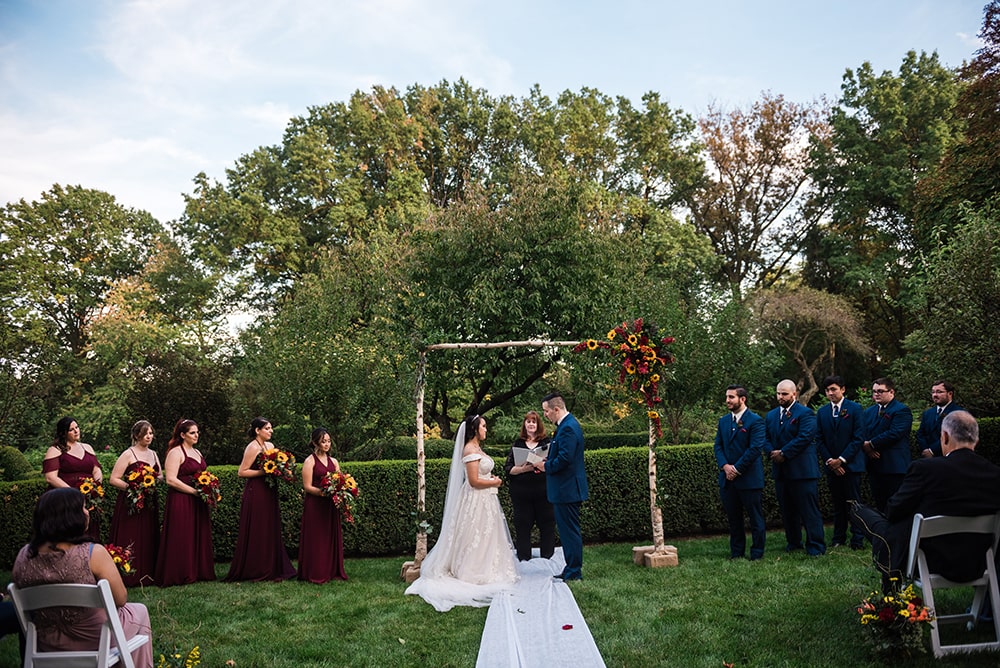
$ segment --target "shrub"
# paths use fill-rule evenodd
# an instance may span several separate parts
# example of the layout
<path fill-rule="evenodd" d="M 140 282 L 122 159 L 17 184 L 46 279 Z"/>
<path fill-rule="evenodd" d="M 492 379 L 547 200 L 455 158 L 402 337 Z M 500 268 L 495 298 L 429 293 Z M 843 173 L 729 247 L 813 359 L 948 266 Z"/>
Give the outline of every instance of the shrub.
<path fill-rule="evenodd" d="M 16 448 L 8 446 L 0 446 L 0 480 L 7 481 L 13 481 L 26 479 L 33 476 L 36 472 L 21 451 Z"/>

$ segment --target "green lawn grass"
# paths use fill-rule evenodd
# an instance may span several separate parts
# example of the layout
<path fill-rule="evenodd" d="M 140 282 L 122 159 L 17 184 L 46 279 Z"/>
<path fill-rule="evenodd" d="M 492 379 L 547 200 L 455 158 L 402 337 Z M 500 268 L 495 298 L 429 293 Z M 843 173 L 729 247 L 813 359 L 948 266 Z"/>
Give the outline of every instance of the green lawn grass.
<path fill-rule="evenodd" d="M 585 549 L 584 580 L 570 585 L 607 666 L 620 667 L 678 666 L 720 668 L 725 663 L 741 666 L 882 666 L 863 643 L 855 606 L 878 583 L 868 553 L 839 548 L 820 558 L 782 553 L 783 536 L 772 532 L 763 562 L 729 561 L 726 537 L 677 540 L 681 564 L 677 568 L 648 569 L 632 565 L 630 544 L 589 545 Z M 149 606 L 157 650 L 175 645 L 186 651 L 199 644 L 204 668 L 216 668 L 231 660 L 236 667 L 371 666 L 474 666 L 487 609 L 458 608 L 440 614 L 417 597 L 404 596 L 398 569 L 406 558 L 347 559 L 349 581 L 315 585 L 297 582 L 232 584 L 218 582 L 163 589 L 131 589 L 129 598 Z M 980 654 L 936 661 L 928 654 L 907 662 L 909 666 L 998 666 L 1000 654 Z M 15 638 L 0 640 L 0 668 L 18 667 Z M 949 592 L 940 603 L 951 611 L 968 605 L 966 592 Z M 992 629 L 974 632 L 977 638 L 992 639 Z M 947 637 L 957 638 L 968 633 L 956 627 Z M 216 568 L 220 577 L 228 570 L 222 563 Z"/>

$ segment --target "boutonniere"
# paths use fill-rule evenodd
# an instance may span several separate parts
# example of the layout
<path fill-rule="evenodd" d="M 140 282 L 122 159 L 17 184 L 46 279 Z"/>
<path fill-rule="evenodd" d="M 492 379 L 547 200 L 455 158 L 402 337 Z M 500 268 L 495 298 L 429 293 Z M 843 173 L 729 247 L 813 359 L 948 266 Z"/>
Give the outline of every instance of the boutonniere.
<path fill-rule="evenodd" d="M 737 421 L 737 427 L 741 429 L 741 431 L 744 425 L 742 419 L 741 419 Z"/>
<path fill-rule="evenodd" d="M 841 418 L 845 418 L 850 417 L 850 416 L 846 409 L 840 412 L 839 417 Z"/>

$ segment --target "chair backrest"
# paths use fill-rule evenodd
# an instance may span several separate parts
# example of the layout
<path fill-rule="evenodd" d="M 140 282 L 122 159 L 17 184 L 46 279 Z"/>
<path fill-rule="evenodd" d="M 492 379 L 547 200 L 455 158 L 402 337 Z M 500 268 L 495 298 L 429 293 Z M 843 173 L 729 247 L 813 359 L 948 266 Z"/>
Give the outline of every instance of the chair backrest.
<path fill-rule="evenodd" d="M 108 581 L 103 579 L 94 584 L 51 584 L 20 588 L 13 583 L 8 586 L 20 623 L 25 633 L 25 666 L 56 666 L 68 668 L 72 666 L 93 666 L 100 668 L 117 664 L 119 660 L 128 668 L 135 668 L 132 659 Z M 37 630 L 31 615 L 32 611 L 52 607 L 78 607 L 104 609 L 107 619 L 103 625 L 97 649 L 86 651 L 63 651 L 39 652 L 37 642 Z M 115 642 L 118 651 L 111 648 L 112 638 Z"/>
<path fill-rule="evenodd" d="M 911 533 L 909 551 L 906 570 L 907 577 L 913 577 L 916 566 L 917 553 L 921 539 L 953 534 L 992 534 L 992 552 L 996 555 L 998 543 L 1000 539 L 1000 512 L 992 514 L 968 517 L 942 515 L 926 517 L 919 513 L 914 516 Z"/>

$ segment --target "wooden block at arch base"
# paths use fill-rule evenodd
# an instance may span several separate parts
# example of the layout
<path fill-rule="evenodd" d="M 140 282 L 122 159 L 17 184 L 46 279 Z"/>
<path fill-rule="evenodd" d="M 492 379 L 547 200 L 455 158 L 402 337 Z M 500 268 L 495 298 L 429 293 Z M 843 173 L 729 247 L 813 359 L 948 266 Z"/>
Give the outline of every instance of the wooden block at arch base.
<path fill-rule="evenodd" d="M 654 545 L 633 547 L 633 561 L 637 565 L 655 568 L 676 566 L 679 564 L 677 548 L 671 545 L 664 545 L 658 552 Z"/>
<path fill-rule="evenodd" d="M 408 584 L 413 583 L 420 575 L 420 566 L 413 561 L 406 561 L 401 568 L 401 578 Z"/>

